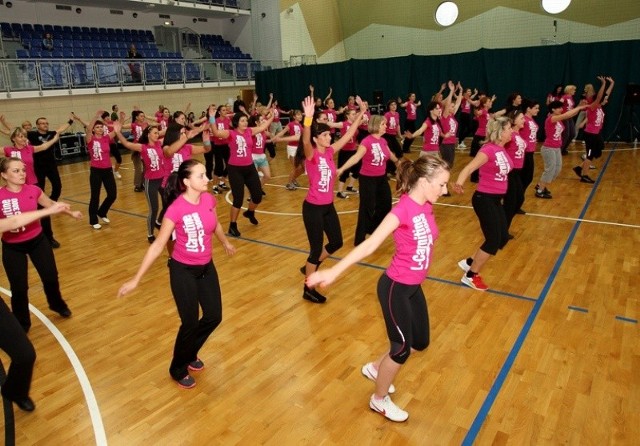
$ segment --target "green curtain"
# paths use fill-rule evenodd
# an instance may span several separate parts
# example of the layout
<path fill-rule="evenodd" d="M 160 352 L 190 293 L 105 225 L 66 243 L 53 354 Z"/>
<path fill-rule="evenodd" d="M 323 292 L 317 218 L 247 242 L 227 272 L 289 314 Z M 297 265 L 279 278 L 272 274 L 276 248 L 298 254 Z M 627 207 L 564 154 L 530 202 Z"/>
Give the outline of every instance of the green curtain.
<path fill-rule="evenodd" d="M 557 84 L 573 84 L 577 86 L 577 95 L 581 95 L 585 83 L 593 83 L 597 90 L 599 84 L 595 76 L 602 75 L 612 76 L 617 83 L 606 110 L 604 137 L 610 139 L 631 139 L 629 122 L 640 114 L 640 106 L 636 110 L 623 102 L 628 83 L 640 84 L 640 40 L 604 42 L 503 49 L 482 49 L 467 53 L 433 56 L 407 56 L 382 59 L 350 60 L 338 63 L 302 66 L 256 73 L 256 89 L 260 97 L 267 97 L 271 91 L 284 108 L 300 108 L 300 102 L 308 93 L 309 84 L 314 84 L 316 96 L 324 98 L 327 94 L 329 87 L 333 88 L 333 97 L 337 106 L 344 104 L 349 95 L 358 94 L 365 100 L 372 102 L 374 90 L 382 90 L 385 102 L 392 98 L 406 98 L 409 92 L 415 92 L 422 105 L 418 119 L 424 119 L 424 107 L 442 83 L 451 80 L 498 96 L 493 109 L 503 108 L 508 94 L 519 92 L 525 97 L 537 100 L 541 105 L 541 119 L 546 114 L 545 99 L 548 92 Z"/>

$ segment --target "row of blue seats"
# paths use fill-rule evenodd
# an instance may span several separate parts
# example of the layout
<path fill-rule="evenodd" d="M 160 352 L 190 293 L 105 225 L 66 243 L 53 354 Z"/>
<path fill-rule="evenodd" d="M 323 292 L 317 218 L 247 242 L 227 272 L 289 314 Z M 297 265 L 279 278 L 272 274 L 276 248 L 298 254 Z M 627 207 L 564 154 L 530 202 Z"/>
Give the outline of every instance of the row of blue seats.
<path fill-rule="evenodd" d="M 16 50 L 16 57 L 19 59 L 42 58 L 47 59 L 51 58 L 55 59 L 66 58 L 64 59 L 85 58 L 112 58 L 119 59 L 127 58 L 128 51 L 121 49 L 99 48 L 67 48 L 60 50 L 47 51 L 35 48 L 29 50 L 23 49 Z M 147 51 L 144 55 L 144 59 L 182 59 L 181 54 L 172 52 L 161 52 L 156 49 Z"/>
<path fill-rule="evenodd" d="M 73 40 L 63 39 L 65 40 L 54 41 L 53 49 L 78 48 L 107 48 L 128 50 L 132 42 L 109 41 L 99 40 Z M 137 50 L 144 55 L 144 51 L 157 49 L 155 43 L 145 43 L 135 43 Z M 26 49 L 42 47 L 42 39 L 34 39 L 27 41 L 23 41 L 23 47 Z"/>
<path fill-rule="evenodd" d="M 79 34 L 57 34 L 52 36 L 52 38 L 54 45 L 60 42 L 67 41 L 81 40 L 98 41 L 113 41 L 124 42 L 128 44 L 134 43 L 136 46 L 144 44 L 153 44 L 156 42 L 152 39 L 148 39 L 147 36 L 139 36 L 141 35 L 134 36 L 122 35 L 106 36 L 97 34 L 85 33 Z M 19 37 L 20 41 L 24 43 L 25 41 L 36 40 L 43 41 L 43 35 L 36 33 L 24 33 Z"/>
<path fill-rule="evenodd" d="M 87 27 L 52 25 L 10 23 L 2 22 L 0 27 L 3 37 L 12 38 L 20 38 L 24 32 L 31 34 L 35 34 L 39 37 L 43 37 L 45 33 L 64 35 L 72 35 L 74 38 L 82 34 L 113 37 L 121 35 L 126 36 L 130 39 L 136 36 L 140 39 L 143 37 L 148 41 L 154 41 L 153 33 L 149 30 L 123 29 Z"/>
<path fill-rule="evenodd" d="M 213 59 L 251 59 L 251 56 L 249 54 L 245 54 L 241 52 L 239 53 L 232 51 L 231 52 L 227 51 L 212 51 L 211 54 Z"/>

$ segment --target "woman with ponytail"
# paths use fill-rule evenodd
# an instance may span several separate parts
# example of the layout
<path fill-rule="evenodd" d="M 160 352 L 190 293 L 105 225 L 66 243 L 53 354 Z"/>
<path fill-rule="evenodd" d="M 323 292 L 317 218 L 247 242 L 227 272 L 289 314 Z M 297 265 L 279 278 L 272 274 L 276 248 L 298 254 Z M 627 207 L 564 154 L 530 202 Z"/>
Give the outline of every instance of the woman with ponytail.
<path fill-rule="evenodd" d="M 408 413 L 397 406 L 391 401 L 389 394 L 395 392 L 393 382 L 401 367 L 412 353 L 426 349 L 430 341 L 428 310 L 421 284 L 425 279 L 431 262 L 434 243 L 439 234 L 433 212 L 433 204 L 447 192 L 447 183 L 449 179 L 449 165 L 436 153 L 428 153 L 414 161 L 404 158 L 399 162 L 397 174 L 398 181 L 396 188 L 400 195 L 399 202 L 387 215 L 372 235 L 356 247 L 333 267 L 311 274 L 306 281 L 309 287 L 330 285 L 350 266 L 371 255 L 392 233 L 396 248 L 390 264 L 378 281 L 377 290 L 391 348 L 375 361 L 362 366 L 362 375 L 376 383 L 375 392 L 370 398 L 369 407 L 393 421 L 402 422 L 408 418 Z"/>
<path fill-rule="evenodd" d="M 148 249 L 134 278 L 122 285 L 118 294 L 122 296 L 135 289 L 146 272 L 160 255 L 172 234 L 175 233 L 175 244 L 169 263 L 170 285 L 181 321 L 181 325 L 176 338 L 172 360 L 169 369 L 169 373 L 179 386 L 187 389 L 193 387 L 197 384 L 188 371 L 201 371 L 204 367 L 204 363 L 198 356 L 198 352 L 209 336 L 222 321 L 221 295 L 219 280 L 212 258 L 212 234 L 216 236 L 229 256 L 235 254 L 235 249 L 226 238 L 216 214 L 216 201 L 213 195 L 207 192 L 209 180 L 206 175 L 204 165 L 193 159 L 182 163 L 177 172 L 171 174 L 165 189 L 166 199 L 169 204 L 157 237 Z M 203 316 L 198 320 L 200 308 Z"/>

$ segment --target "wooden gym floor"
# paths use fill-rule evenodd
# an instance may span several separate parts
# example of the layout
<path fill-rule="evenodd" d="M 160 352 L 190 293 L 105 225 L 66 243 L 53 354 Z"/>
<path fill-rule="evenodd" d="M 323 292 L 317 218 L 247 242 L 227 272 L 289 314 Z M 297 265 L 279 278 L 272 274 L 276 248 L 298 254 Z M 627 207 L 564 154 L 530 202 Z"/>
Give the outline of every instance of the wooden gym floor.
<path fill-rule="evenodd" d="M 529 188 L 524 206 L 528 215 L 516 216 L 511 231 L 516 237 L 482 271 L 491 290 L 483 293 L 464 287 L 456 262 L 476 251 L 482 237 L 470 201 L 473 188 L 468 183 L 464 195 L 442 198 L 435 210 L 440 231 L 429 279 L 423 284 L 429 307 L 432 341 L 428 351 L 412 356 L 397 377 L 394 401 L 411 414 L 407 423 L 396 424 L 369 410 L 368 401 L 374 385 L 362 376 L 359 368 L 388 348 L 375 288 L 378 276 L 387 265 L 393 249 L 390 241 L 325 291 L 329 301 L 320 307 L 303 300 L 300 267 L 306 259 L 308 246 L 300 214 L 305 189 L 289 192 L 284 187 L 289 168 L 282 146 L 272 164 L 274 178 L 265 186 L 266 196 L 257 213 L 258 227 L 240 216 L 236 257 L 228 258 L 216 243 L 213 256 L 222 283 L 224 320 L 200 352 L 207 368 L 194 374 L 198 386 L 182 391 L 168 376 L 168 366 L 179 322 L 170 291 L 165 259 L 158 260 L 135 292 L 123 299 L 115 298 L 119 285 L 134 274 L 148 245 L 145 228 L 146 202 L 143 194 L 133 192 L 131 166 L 127 154 L 115 204 L 109 216 L 113 223 L 96 232 L 88 224 L 88 163 L 62 165 L 63 199 L 86 214 L 81 222 L 62 216 L 54 217 L 54 234 L 63 246 L 55 251 L 63 293 L 74 315 L 66 321 L 48 310 L 36 270 L 29 268 L 34 324 L 29 334 L 38 354 L 31 395 L 38 407 L 34 413 L 5 412 L 0 422 L 9 439 L 13 428 L 17 445 L 159 444 L 163 445 L 258 444 L 280 445 L 319 444 L 447 445 L 452 444 L 636 444 L 640 435 L 640 378 L 639 305 L 640 249 L 640 153 L 624 145 L 610 146 L 591 172 L 596 185 L 581 184 L 570 169 L 579 162 L 582 146 L 577 144 L 566 158 L 560 178 L 551 185 L 553 200 L 536 199 Z M 343 257 L 352 246 L 358 198 L 336 199 L 346 245 L 335 254 Z M 229 196 L 218 196 L 218 214 L 225 230 L 228 226 Z M 469 159 L 466 152 L 458 152 L 452 179 Z M 541 170 L 541 157 L 536 156 L 536 181 Z M 7 289 L 6 275 L 1 271 L 0 285 Z"/>

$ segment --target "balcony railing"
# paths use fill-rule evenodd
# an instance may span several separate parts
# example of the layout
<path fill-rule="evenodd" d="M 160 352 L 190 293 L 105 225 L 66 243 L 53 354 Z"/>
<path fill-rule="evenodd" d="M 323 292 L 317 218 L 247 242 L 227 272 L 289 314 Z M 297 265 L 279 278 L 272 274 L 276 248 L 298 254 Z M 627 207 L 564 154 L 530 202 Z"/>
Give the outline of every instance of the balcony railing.
<path fill-rule="evenodd" d="M 237 82 L 253 82 L 257 71 L 283 67 L 282 62 L 271 62 L 267 64 L 256 61 L 239 60 L 183 59 L 136 59 L 135 61 L 126 59 L 80 59 L 76 60 L 44 59 L 5 59 L 0 62 L 0 92 L 10 92 L 60 90 L 95 89 L 110 87 L 171 85 Z"/>

